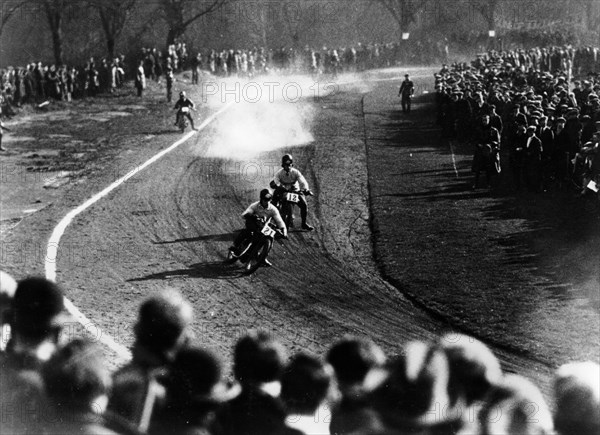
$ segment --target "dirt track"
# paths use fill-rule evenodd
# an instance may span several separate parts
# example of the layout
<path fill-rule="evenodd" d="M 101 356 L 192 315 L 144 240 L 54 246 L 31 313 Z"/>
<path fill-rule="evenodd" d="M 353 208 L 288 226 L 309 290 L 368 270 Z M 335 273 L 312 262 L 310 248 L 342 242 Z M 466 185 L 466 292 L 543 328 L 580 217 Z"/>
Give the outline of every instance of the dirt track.
<path fill-rule="evenodd" d="M 294 232 L 283 245 L 276 244 L 271 257 L 276 266 L 249 277 L 240 274 L 240 267 L 223 265 L 226 250 L 241 222 L 239 215 L 269 181 L 283 150 L 267 152 L 245 161 L 232 161 L 205 156 L 214 131 L 208 128 L 87 211 L 69 227 L 63 239 L 58 264 L 58 279 L 78 307 L 118 341 L 130 345 L 133 320 L 139 303 L 150 291 L 169 286 L 179 288 L 193 303 L 196 310 L 195 330 L 199 341 L 228 355 L 234 341 L 249 328 L 264 327 L 280 337 L 291 352 L 302 348 L 320 353 L 344 333 L 373 336 L 390 353 L 398 352 L 402 343 L 412 338 L 431 338 L 453 327 L 469 331 L 495 344 L 507 368 L 536 378 L 546 389 L 551 369 L 570 355 L 598 359 L 598 346 L 567 332 L 582 321 L 593 331 L 598 325 L 598 307 L 580 307 L 576 299 L 562 300 L 545 313 L 547 298 L 526 296 L 541 278 L 537 272 L 519 260 L 531 252 L 521 246 L 522 236 L 533 243 L 536 239 L 519 217 L 501 219 L 506 202 L 489 195 L 465 191 L 467 150 L 456 149 L 459 179 L 454 171 L 448 149 L 438 142 L 436 129 L 424 112 L 412 114 L 420 123 L 414 125 L 396 112 L 395 82 L 381 82 L 368 95 L 348 85 L 333 95 L 310 103 L 317 110 L 313 130 L 315 141 L 309 146 L 289 148 L 317 196 L 308 200 L 315 233 Z M 70 209 L 115 179 L 116 174 L 141 162 L 180 137 L 170 129 L 171 114 L 154 96 L 142 118 L 119 118 L 111 125 L 111 152 L 105 152 L 97 170 L 86 173 L 87 178 L 62 188 L 65 194 L 3 235 L 3 265 L 17 277 L 43 272 L 43 247 L 53 226 Z M 88 123 L 90 134 L 103 135 L 107 132 Z M 380 277 L 380 272 L 397 286 L 390 285 Z M 510 288 L 510 297 L 498 296 Z M 24 142 L 21 149 L 35 146 Z M 378 263 L 373 260 L 372 242 Z M 542 260 L 548 256 L 536 251 Z M 526 286 L 525 296 L 518 290 Z"/>

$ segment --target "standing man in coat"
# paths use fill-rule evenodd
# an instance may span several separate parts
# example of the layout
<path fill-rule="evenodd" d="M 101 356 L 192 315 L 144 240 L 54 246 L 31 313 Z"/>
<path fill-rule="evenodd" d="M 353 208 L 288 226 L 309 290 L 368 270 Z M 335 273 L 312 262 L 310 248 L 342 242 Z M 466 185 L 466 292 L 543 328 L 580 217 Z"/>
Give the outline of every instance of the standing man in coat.
<path fill-rule="evenodd" d="M 413 82 L 409 79 L 409 75 L 405 73 L 405 79 L 402 83 L 399 92 L 399 96 L 401 97 L 401 101 L 402 109 L 403 113 L 410 113 L 411 107 L 411 100 L 413 96 L 414 92 L 414 86 Z"/>
<path fill-rule="evenodd" d="M 144 88 L 145 90 L 146 84 L 146 78 L 144 70 L 144 61 L 142 60 L 141 59 L 138 67 L 136 71 L 135 86 L 137 90 L 137 93 L 138 97 L 142 97 L 143 93 Z"/>

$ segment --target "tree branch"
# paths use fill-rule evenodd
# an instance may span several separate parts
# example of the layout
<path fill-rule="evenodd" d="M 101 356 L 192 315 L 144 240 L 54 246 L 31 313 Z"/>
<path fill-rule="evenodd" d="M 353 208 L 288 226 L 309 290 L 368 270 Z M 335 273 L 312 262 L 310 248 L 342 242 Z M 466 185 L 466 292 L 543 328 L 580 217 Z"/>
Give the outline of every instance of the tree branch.
<path fill-rule="evenodd" d="M 193 16 L 189 19 L 183 22 L 183 28 L 185 28 L 202 16 L 210 13 L 224 5 L 228 0 L 213 0 L 213 1 L 208 7 L 204 9 L 200 12 Z"/>

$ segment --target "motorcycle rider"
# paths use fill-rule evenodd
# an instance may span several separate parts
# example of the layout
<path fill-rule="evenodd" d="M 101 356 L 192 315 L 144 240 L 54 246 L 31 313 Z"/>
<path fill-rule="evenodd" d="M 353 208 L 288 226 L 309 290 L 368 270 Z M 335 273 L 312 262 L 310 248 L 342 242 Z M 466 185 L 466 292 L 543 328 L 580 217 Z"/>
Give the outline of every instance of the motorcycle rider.
<path fill-rule="evenodd" d="M 279 229 L 282 233 L 284 238 L 287 238 L 287 229 L 285 224 L 282 219 L 278 210 L 271 202 L 273 197 L 268 188 L 260 191 L 259 201 L 252 203 L 242 214 L 242 216 L 245 220 L 245 227 L 236 238 L 229 250 L 235 252 L 243 240 L 249 237 L 256 232 L 260 230 L 257 222 L 258 218 L 269 219 L 267 218 L 272 218 Z M 266 258 L 264 261 L 266 266 L 270 266 L 272 265 Z"/>
<path fill-rule="evenodd" d="M 180 115 L 186 116 L 188 119 L 193 130 L 198 130 L 194 126 L 194 122 L 189 111 L 186 113 L 181 112 L 180 109 L 184 107 L 187 107 L 195 111 L 195 106 L 194 102 L 190 99 L 186 97 L 185 91 L 180 91 L 179 98 L 174 107 L 177 111 L 175 122 L 176 127 L 178 122 Z"/>
<path fill-rule="evenodd" d="M 276 172 L 270 186 L 275 190 L 274 195 L 278 202 L 286 192 L 293 192 L 298 193 L 299 199 L 298 205 L 301 211 L 302 229 L 311 231 L 315 228 L 307 223 L 307 203 L 304 195 L 313 195 L 309 189 L 307 181 L 300 171 L 292 167 L 293 165 L 293 157 L 289 154 L 285 154 L 282 158 L 282 169 Z"/>

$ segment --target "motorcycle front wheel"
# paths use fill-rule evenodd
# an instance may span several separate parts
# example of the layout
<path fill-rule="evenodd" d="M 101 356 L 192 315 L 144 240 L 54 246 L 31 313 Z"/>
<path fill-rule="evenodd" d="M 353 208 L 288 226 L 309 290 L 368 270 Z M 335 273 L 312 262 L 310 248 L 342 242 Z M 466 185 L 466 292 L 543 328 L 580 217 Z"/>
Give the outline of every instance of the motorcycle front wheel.
<path fill-rule="evenodd" d="M 261 266 L 268 255 L 272 246 L 273 241 L 269 238 L 265 238 L 265 239 L 259 242 L 254 249 L 250 255 L 250 257 L 245 269 L 246 273 L 250 274 L 257 270 Z"/>

